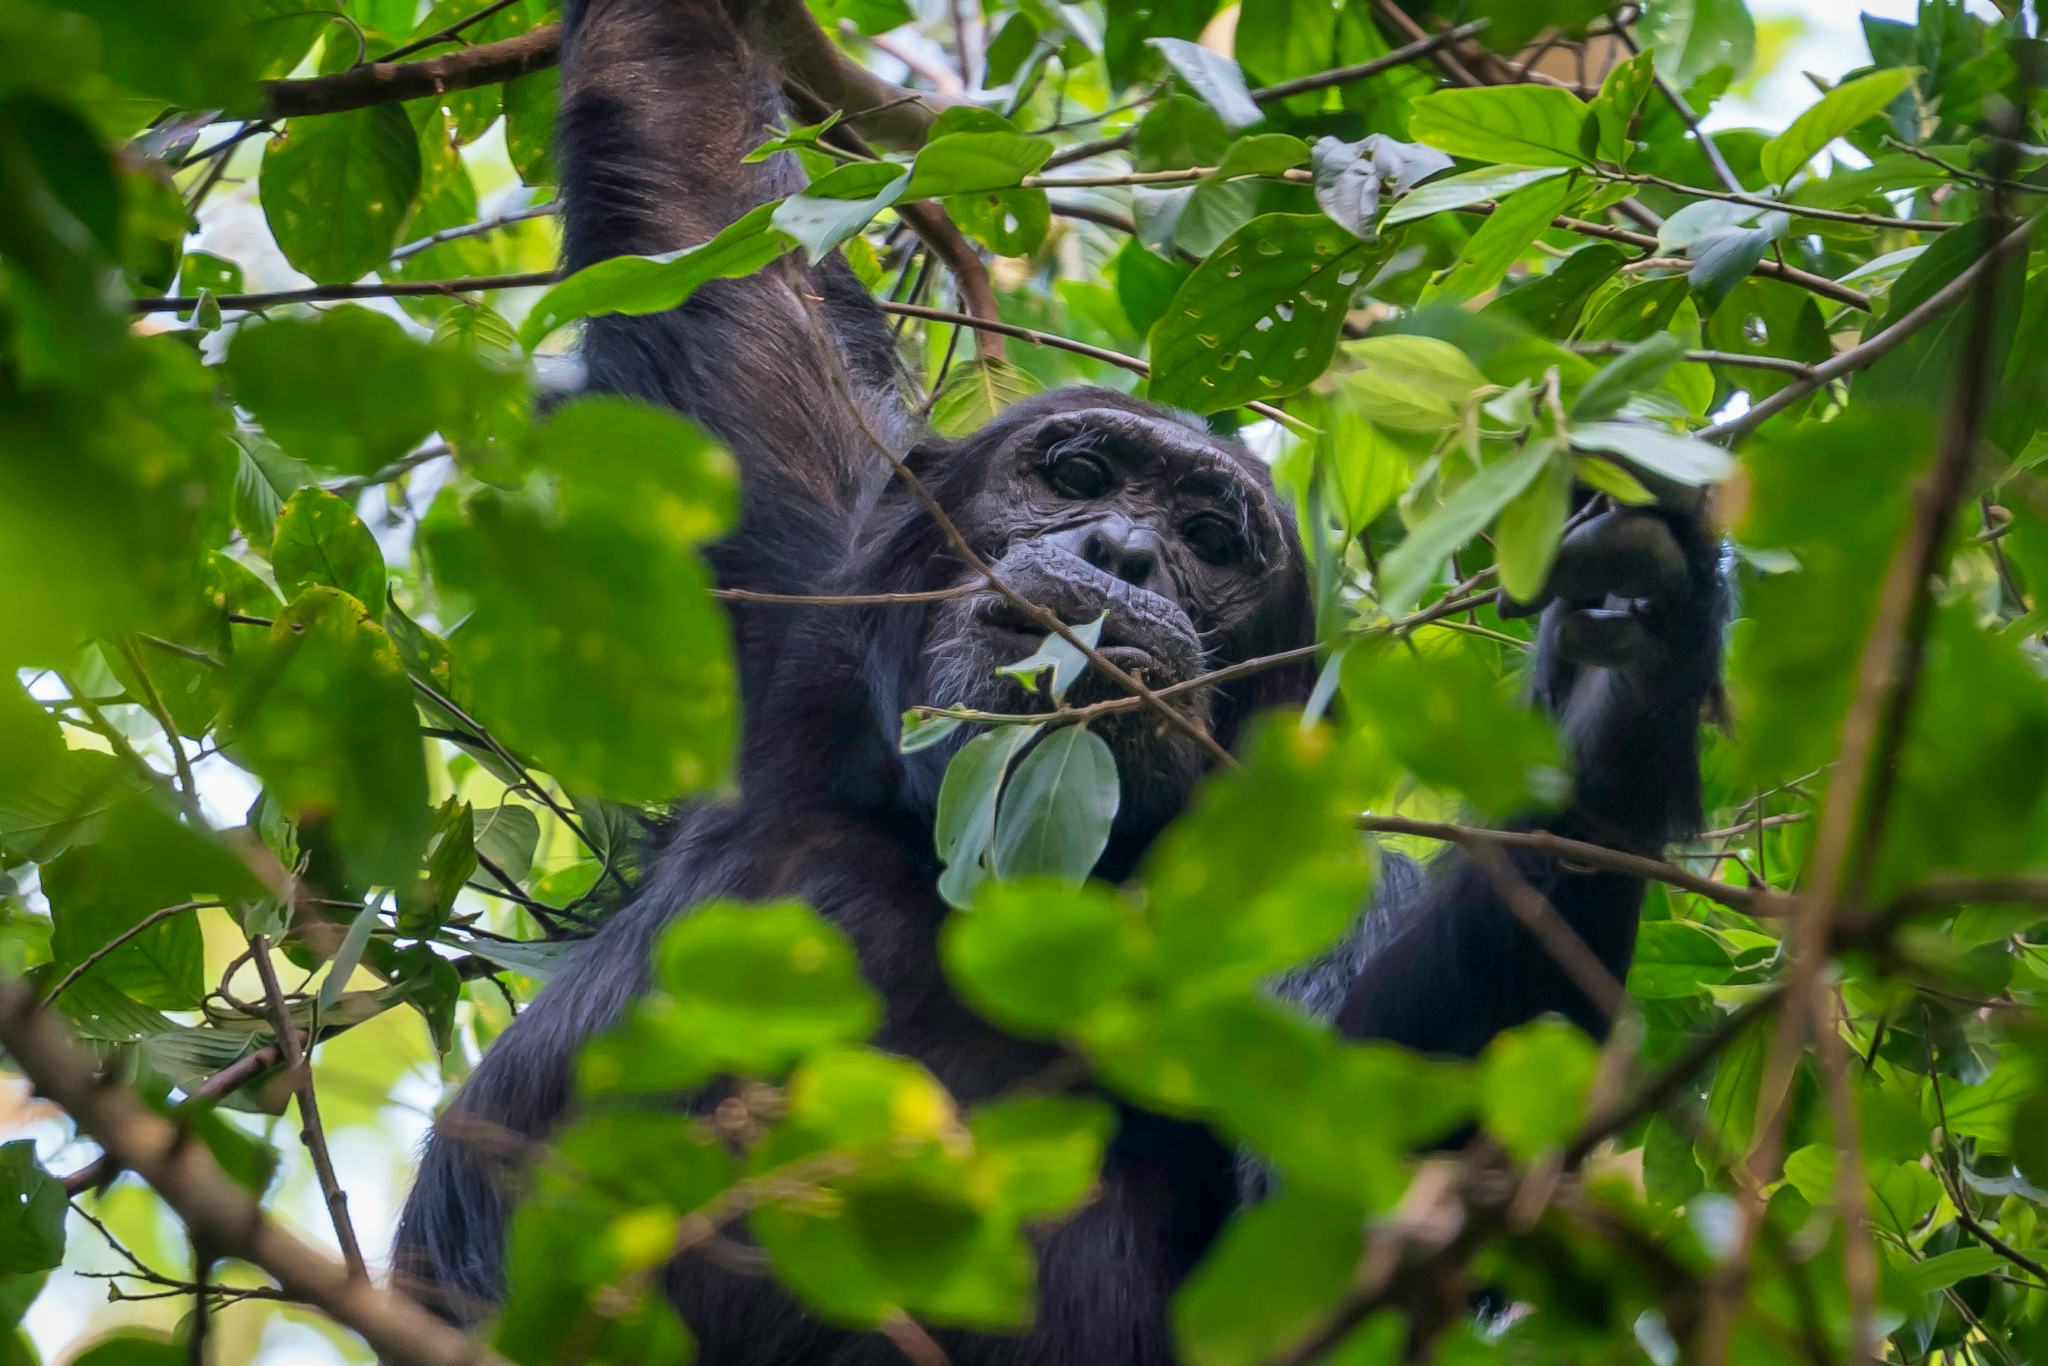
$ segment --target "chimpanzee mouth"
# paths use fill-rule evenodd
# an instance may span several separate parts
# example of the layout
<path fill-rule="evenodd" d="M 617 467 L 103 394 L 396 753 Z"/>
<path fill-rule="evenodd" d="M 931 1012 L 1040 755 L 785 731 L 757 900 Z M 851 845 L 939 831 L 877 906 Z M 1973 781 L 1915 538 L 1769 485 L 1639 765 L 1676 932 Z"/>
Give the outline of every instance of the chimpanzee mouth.
<path fill-rule="evenodd" d="M 1162 686 L 1194 677 L 1199 668 L 1201 657 L 1190 632 L 1176 629 L 1174 623 L 1118 611 L 1114 604 L 1096 615 L 1102 622 L 1093 648 L 1102 658 L 1151 686 Z M 992 594 L 978 604 L 974 616 L 998 654 L 1010 652 L 1005 664 L 1024 659 L 1039 648 L 1049 633 L 1042 622 L 1034 620 L 1008 600 Z M 1100 670 L 1090 669 L 1074 683 L 1077 701 L 1115 695 L 1124 690 L 1116 679 L 1098 677 Z M 1097 617 L 1076 622 L 1073 613 L 1060 613 L 1061 618 L 1086 640 Z"/>

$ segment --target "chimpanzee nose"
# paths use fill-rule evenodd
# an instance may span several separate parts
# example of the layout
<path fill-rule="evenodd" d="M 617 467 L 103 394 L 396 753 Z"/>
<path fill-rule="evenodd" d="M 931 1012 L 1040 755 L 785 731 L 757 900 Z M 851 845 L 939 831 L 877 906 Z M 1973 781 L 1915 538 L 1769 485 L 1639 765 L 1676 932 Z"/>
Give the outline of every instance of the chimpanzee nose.
<path fill-rule="evenodd" d="M 1158 534 L 1119 514 L 1108 514 L 1084 525 L 1057 533 L 1054 538 L 1057 544 L 1100 569 L 1136 586 L 1151 587 L 1161 570 L 1161 543 Z"/>

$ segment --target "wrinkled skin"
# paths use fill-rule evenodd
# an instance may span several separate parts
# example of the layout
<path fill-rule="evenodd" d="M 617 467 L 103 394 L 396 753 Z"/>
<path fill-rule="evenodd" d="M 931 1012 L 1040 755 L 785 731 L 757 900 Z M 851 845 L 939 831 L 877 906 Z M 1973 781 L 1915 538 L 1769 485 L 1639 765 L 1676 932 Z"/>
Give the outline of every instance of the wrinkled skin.
<path fill-rule="evenodd" d="M 1068 389 L 1027 399 L 961 442 L 942 440 L 913 421 L 890 329 L 837 259 L 710 285 L 668 314 L 594 319 L 584 341 L 591 386 L 676 407 L 729 444 L 742 472 L 741 521 L 712 557 L 723 586 L 780 594 L 967 592 L 933 601 L 854 608 L 734 604 L 744 728 L 737 798 L 685 807 L 635 893 L 488 1052 L 429 1140 L 393 1253 L 395 1279 L 459 1323 L 481 1320 L 504 1293 L 505 1240 L 522 1175 L 504 1136 L 545 1138 L 576 1106 L 570 1081 L 579 1044 L 615 1021 L 644 980 L 653 939 L 673 917 L 710 898 L 801 897 L 844 930 L 886 1007 L 876 1046 L 916 1059 L 969 1105 L 1044 1074 L 1050 1048 L 1007 1036 L 963 1007 L 941 971 L 932 813 L 949 746 L 899 754 L 899 715 L 920 702 L 1011 712 L 1050 705 L 992 671 L 1033 651 L 1040 635 L 983 588 L 876 445 L 895 451 L 1008 587 L 1079 625 L 1104 614 L 1104 652 L 1157 687 L 1314 641 L 1297 533 L 1260 463 L 1190 418 L 1106 390 Z M 1644 508 L 1591 515 L 1567 537 L 1542 600 L 1531 690 L 1560 717 L 1576 773 L 1567 805 L 1523 824 L 1648 853 L 1698 821 L 1698 727 L 1718 687 L 1722 597 L 1713 536 L 1692 513 Z M 777 79 L 748 42 L 745 0 L 574 0 L 567 6 L 561 146 L 568 265 L 689 246 L 799 182 L 786 158 L 741 164 L 781 112 Z M 1169 1366 L 1171 1294 L 1260 1184 L 1208 1128 L 1125 1104 L 1092 1201 L 1041 1241 L 1035 1321 L 1018 1334 L 936 1333 L 955 1366 Z M 1275 988 L 1350 1036 L 1470 1057 L 1502 1030 L 1554 1011 L 1598 1034 L 1605 1016 L 1506 908 L 1494 883 L 1467 861 L 1384 859 L 1374 904 L 1343 943 Z M 817 1323 L 769 1279 L 690 1254 L 670 1265 L 666 1286 L 708 1366 L 892 1366 L 903 1358 L 892 1341 Z M 1097 876 L 1123 878 L 1206 769 L 1198 746 L 1141 709 L 1105 725 L 1118 759 L 1122 806 Z M 1516 852 L 1512 862 L 1616 979 L 1627 976 L 1642 889 L 1637 881 Z M 1313 673 L 1300 664 L 1252 673 L 1187 697 L 1186 712 L 1229 748 L 1260 709 L 1304 699 Z M 1118 694 L 1108 679 L 1078 682 L 1074 701 Z"/>

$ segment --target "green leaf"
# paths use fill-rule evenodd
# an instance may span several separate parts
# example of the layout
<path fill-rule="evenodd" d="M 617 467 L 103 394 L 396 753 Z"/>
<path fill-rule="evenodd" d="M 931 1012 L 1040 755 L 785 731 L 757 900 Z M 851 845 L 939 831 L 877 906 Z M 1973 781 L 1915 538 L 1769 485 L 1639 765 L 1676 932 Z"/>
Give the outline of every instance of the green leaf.
<path fill-rule="evenodd" d="M 1118 1123 L 1115 1110 L 1106 1102 L 1045 1095 L 1027 1095 L 980 1105 L 970 1117 L 970 1130 L 975 1146 L 973 1181 L 993 1192 L 1001 1219 L 1044 1219 L 1064 1214 L 1089 1195 L 1099 1175 L 1103 1152 Z"/>
<path fill-rule="evenodd" d="M 1570 408 L 1572 419 L 1586 421 L 1606 417 L 1619 410 L 1633 394 L 1654 386 L 1670 367 L 1683 357 L 1685 347 L 1681 338 L 1662 332 L 1632 346 L 1603 366 L 1579 391 Z"/>
<path fill-rule="evenodd" d="M 1485 527 L 1547 467 L 1553 454 L 1543 442 L 1534 442 L 1486 467 L 1457 488 L 1443 503 L 1410 531 L 1404 540 L 1384 557 L 1376 583 L 1381 609 L 1392 616 L 1407 612 L 1448 557 Z"/>
<path fill-rule="evenodd" d="M 0 848 L 44 862 L 59 855 L 73 840 L 93 837 L 103 815 L 135 792 L 144 780 L 123 762 L 102 751 L 67 748 L 55 721 L 12 678 L 0 683 Z"/>
<path fill-rule="evenodd" d="M 35 1157 L 35 1142 L 28 1138 L 0 1144 L 0 1274 L 17 1275 L 55 1268 L 62 1261 L 65 1242 L 64 1227 L 67 1204 L 63 1186 L 43 1169 Z"/>
<path fill-rule="evenodd" d="M 936 853 L 947 868 L 937 884 L 942 895 L 952 906 L 968 905 L 985 873 L 983 862 L 994 842 L 998 794 L 1010 761 L 1039 730 L 1034 726 L 1003 726 L 967 741 L 949 762 L 938 794 L 933 833 Z"/>
<path fill-rule="evenodd" d="M 1452 155 L 1487 162 L 1534 167 L 1579 167 L 1589 162 L 1581 147 L 1581 134 L 1591 111 L 1579 97 L 1557 87 L 1531 84 L 1437 91 L 1414 102 L 1409 128 L 1410 137 Z"/>
<path fill-rule="evenodd" d="M 1197 1270 L 1174 1297 L 1173 1322 L 1181 1353 L 1190 1366 L 1252 1366 L 1281 1356 L 1324 1324 L 1351 1284 L 1365 1249 L 1365 1214 L 1360 1208 L 1320 1192 L 1287 1192 L 1240 1210 Z"/>
<path fill-rule="evenodd" d="M 733 740 L 732 666 L 725 619 L 709 595 L 710 579 L 697 551 L 726 528 L 734 502 L 729 458 L 703 431 L 671 413 L 618 398 L 590 397 L 566 403 L 532 432 L 514 461 L 525 482 L 519 489 L 477 488 L 465 497 L 445 493 L 422 525 L 423 540 L 443 590 L 465 593 L 475 608 L 448 644 L 472 685 L 475 712 L 498 736 L 574 788 L 622 800 L 663 800 L 719 782 L 727 769 Z"/>
<path fill-rule="evenodd" d="M 1332 137 L 1319 138 L 1313 149 L 1314 186 L 1318 205 L 1334 220 L 1364 239 L 1373 236 L 1383 187 L 1395 195 L 1407 195 L 1420 182 L 1451 168 L 1451 160 L 1433 149 L 1397 141 L 1380 134 L 1372 134 L 1359 141 L 1347 143 Z"/>
<path fill-rule="evenodd" d="M 1051 674 L 1045 682 L 1045 692 L 1056 701 L 1062 701 L 1073 683 L 1087 668 L 1087 656 L 1064 637 L 1049 633 L 1034 652 L 1023 659 L 995 670 L 998 675 L 1012 678 L 1027 689 L 1036 689 L 1046 674 Z M 1091 648 L 1097 645 L 1107 612 L 1072 629 L 1075 638 Z"/>
<path fill-rule="evenodd" d="M 1463 352 L 1450 343 L 1431 337 L 1411 335 L 1372 336 L 1347 345 L 1346 354 L 1359 367 L 1343 378 L 1345 394 L 1362 417 L 1391 429 L 1435 433 L 1458 423 L 1463 406 L 1478 392 L 1488 386 L 1486 378 Z"/>
<path fill-rule="evenodd" d="M 235 432 L 233 441 L 239 457 L 235 476 L 234 523 L 260 553 L 268 553 L 284 501 L 315 478 L 309 466 L 283 453 L 261 433 L 252 430 Z"/>
<path fill-rule="evenodd" d="M 1851 384 L 1852 397 L 1888 406 L 1938 411 L 1948 402 L 1965 333 L 1982 327 L 1992 330 L 1987 361 L 1993 374 L 2004 373 L 2012 341 L 2025 307 L 2024 285 L 2015 277 L 2001 293 L 1995 315 L 1987 320 L 1969 299 L 1961 300 L 1879 358 Z M 1865 339 L 1902 318 L 1982 258 L 1987 246 L 1987 226 L 1980 220 L 1943 233 L 1900 275 L 1887 296 L 1884 313 L 1865 324 Z"/>
<path fill-rule="evenodd" d="M 202 551 L 224 536 L 235 462 L 228 412 L 218 400 L 213 376 L 188 349 L 168 338 L 133 342 L 94 370 L 91 399 L 75 403 L 46 389 L 0 383 L 0 572 L 0 666 L 67 664 L 86 640 L 138 630 L 175 632 L 201 586 Z"/>
<path fill-rule="evenodd" d="M 206 833 L 185 824 L 161 808 L 153 794 L 137 794 L 111 813 L 100 841 L 74 849 L 42 868 L 43 887 L 52 911 L 51 958 L 67 971 L 132 931 L 158 910 L 197 900 L 231 901 L 259 897 L 264 891 L 242 860 Z M 194 1009 L 205 990 L 200 910 L 179 911 L 126 940 L 95 963 L 87 976 L 142 1004 L 163 1009 Z"/>
<path fill-rule="evenodd" d="M 1755 227 L 1729 229 L 1708 235 L 1692 245 L 1691 251 L 1695 264 L 1688 273 L 1688 282 L 1699 297 L 1703 308 L 1710 310 L 1717 308 L 1730 291 L 1754 270 L 1774 240 L 1784 235 L 1791 221 L 1784 213 L 1770 213 Z"/>
<path fill-rule="evenodd" d="M 1599 130 L 1597 153 L 1602 160 L 1618 164 L 1626 163 L 1631 145 L 1630 134 L 1635 117 L 1655 85 L 1654 54 L 1646 51 L 1610 68 L 1590 106 Z"/>
<path fill-rule="evenodd" d="M 1027 878 L 1011 882 L 985 881 L 978 887 L 971 906 L 947 918 L 940 943 L 947 974 L 976 1009 L 1000 1025 L 1034 1037 L 1053 1037 L 1071 1028 L 1089 1013 L 1116 1000 L 1140 974 L 1141 921 L 1112 891 L 1098 884 L 1067 886 L 1049 879 Z"/>
<path fill-rule="evenodd" d="M 506 154 L 523 185 L 532 186 L 552 185 L 557 179 L 553 151 L 559 108 L 560 71 L 552 69 L 524 75 L 503 85 Z"/>
<path fill-rule="evenodd" d="M 753 208 L 704 244 L 654 256 L 620 256 L 592 263 L 551 287 L 535 304 L 520 329 L 520 342 L 531 351 L 557 329 L 581 318 L 613 313 L 638 315 L 661 312 L 681 305 L 706 281 L 749 275 L 781 257 L 796 241 L 773 222 L 781 201 Z"/>
<path fill-rule="evenodd" d="M 809 260 L 815 264 L 842 242 L 862 230 L 883 209 L 900 201 L 912 173 L 892 162 L 856 162 L 837 167 L 773 208 L 770 219 L 774 227 L 803 247 Z"/>
<path fill-rule="evenodd" d="M 999 877 L 1045 874 L 1075 883 L 1086 878 L 1106 846 L 1120 799 L 1116 762 L 1107 743 L 1084 725 L 1068 725 L 1044 737 L 1018 762 L 1002 794 L 991 851 L 992 866 Z"/>
<path fill-rule="evenodd" d="M 1176 991 L 1191 994 L 1248 987 L 1272 973 L 1301 964 L 1329 947 L 1357 918 L 1372 883 L 1372 854 L 1355 829 L 1356 814 L 1369 803 L 1369 775 L 1356 752 L 1324 728 L 1303 728 L 1296 719 L 1277 716 L 1254 728 L 1240 768 L 1202 784 L 1190 809 L 1148 850 L 1142 870 L 1157 924 L 1163 974 Z"/>
<path fill-rule="evenodd" d="M 1353 292 L 1390 253 L 1389 243 L 1362 241 L 1323 215 L 1270 215 L 1256 218 L 1237 231 L 1180 286 L 1166 315 L 1152 329 L 1150 344 L 1153 372 L 1148 391 L 1153 401 L 1209 412 L 1255 400 L 1281 398 L 1306 386 L 1324 372 L 1335 349 Z"/>
<path fill-rule="evenodd" d="M 530 808 L 509 802 L 472 812 L 472 835 L 476 852 L 496 865 L 516 880 L 523 880 L 530 873 L 539 842 L 540 830 L 538 818 Z"/>
<path fill-rule="evenodd" d="M 355 474 L 372 474 L 414 449 L 436 430 L 451 438 L 468 432 L 480 412 L 524 400 L 525 377 L 486 364 L 454 347 L 417 341 L 396 319 L 357 305 L 342 305 L 308 318 L 284 317 L 239 330 L 225 362 L 239 402 L 254 413 L 285 452 L 316 465 Z"/>
<path fill-rule="evenodd" d="M 1380 225 L 1382 231 L 1404 223 L 1488 201 L 1504 199 L 1522 188 L 1567 174 L 1567 168 L 1556 166 L 1504 166 L 1473 171 L 1433 180 L 1403 196 L 1388 211 Z"/>
<path fill-rule="evenodd" d="M 910 181 L 899 196 L 905 201 L 1008 189 L 1018 186 L 1023 178 L 1037 171 L 1051 155 L 1056 144 L 1050 138 L 1007 131 L 991 130 L 941 134 L 924 144 L 913 161 Z"/>
<path fill-rule="evenodd" d="M 280 250 L 295 269 L 321 282 L 349 282 L 382 266 L 398 244 L 421 183 L 421 165 L 415 129 L 401 106 L 387 103 L 341 113 L 293 119 L 267 146 L 259 178 L 259 195 L 264 214 Z"/>
<path fill-rule="evenodd" d="M 350 873 L 363 884 L 392 886 L 407 879 L 424 846 L 429 808 L 422 742 L 418 733 L 413 693 L 391 640 L 360 603 L 335 589 L 308 587 L 277 619 L 268 636 L 268 648 L 237 653 L 234 665 L 236 692 L 222 730 L 230 757 L 262 778 L 269 796 L 301 823 L 325 826 L 344 853 Z"/>
<path fill-rule="evenodd" d="M 344 500 L 323 490 L 309 487 L 299 490 L 283 505 L 271 551 L 272 568 L 280 590 L 290 598 L 308 586 L 323 585 L 343 590 L 371 609 L 380 609 L 385 595 L 386 573 L 382 555 L 373 537 Z"/>
<path fill-rule="evenodd" d="M 1242 72 L 1232 59 L 1199 44 L 1178 38 L 1154 37 L 1146 39 L 1147 45 L 1160 52 L 1178 75 L 1231 129 L 1240 129 L 1261 121 L 1264 115 L 1250 95 Z"/>
<path fill-rule="evenodd" d="M 1532 243 L 1581 193 L 1576 177 L 1532 185 L 1504 198 L 1465 245 L 1456 264 L 1441 275 L 1425 294 L 1424 302 L 1463 302 L 1498 289 L 1513 264 L 1528 252 Z"/>
<path fill-rule="evenodd" d="M 1561 446 L 1547 441 L 1554 455 L 1543 471 L 1500 514 L 1495 532 L 1496 558 L 1501 586 L 1514 600 L 1532 602 L 1543 588 L 1558 547 L 1569 507 L 1573 468 Z"/>
<path fill-rule="evenodd" d="M 1874 72 L 1839 84 L 1798 116 L 1786 130 L 1766 142 L 1761 150 L 1761 167 L 1766 179 L 1776 184 L 1786 183 L 1826 146 L 1878 114 L 1912 86 L 1918 73 L 1912 69 L 1894 69 Z"/>
<path fill-rule="evenodd" d="M 691 910 L 664 930 L 654 949 L 653 984 L 659 995 L 649 1008 L 662 1030 L 701 1054 L 710 1070 L 753 1076 L 779 1076 L 798 1060 L 822 1048 L 864 1040 L 881 1021 L 881 1000 L 860 974 L 852 943 L 843 931 L 798 901 L 779 901 L 756 906 L 716 903 Z"/>
<path fill-rule="evenodd" d="M 941 435 L 958 438 L 972 433 L 1012 404 L 1042 390 L 1044 386 L 1033 374 L 998 358 L 978 359 L 954 367 L 932 398 L 931 423 Z"/>
<path fill-rule="evenodd" d="M 1439 789 L 1463 794 L 1479 811 L 1498 818 L 1560 803 L 1567 791 L 1560 742 L 1552 721 L 1520 700 L 1488 655 L 1496 652 L 1494 646 L 1439 630 L 1420 638 L 1416 645 L 1382 640 L 1362 643 L 1345 656 L 1342 675 L 1343 695 L 1360 716 L 1371 720 L 1381 742 L 1415 777 Z M 1536 442 L 1539 462 L 1549 454 Z"/>
<path fill-rule="evenodd" d="M 1682 90 L 1716 68 L 1725 68 L 1737 79 L 1748 71 L 1755 49 L 1757 32 L 1744 0 L 1664 0 L 1646 8 L 1639 30 L 1640 41 L 1653 52 L 1656 69 Z"/>
<path fill-rule="evenodd" d="M 1618 456 L 1649 472 L 1688 486 L 1698 486 L 1726 479 L 1734 467 L 1724 448 L 1691 437 L 1677 435 L 1658 427 L 1618 422 L 1596 422 L 1574 425 L 1568 432 L 1572 447 Z"/>
<path fill-rule="evenodd" d="M 1524 1025 L 1498 1036 L 1486 1048 L 1479 1059 L 1478 1074 L 1481 1116 L 1486 1129 L 1514 1156 L 1527 1162 L 1573 1138 L 1585 1117 L 1598 1059 L 1598 1048 L 1581 1030 L 1561 1020 L 1547 1019 Z"/>

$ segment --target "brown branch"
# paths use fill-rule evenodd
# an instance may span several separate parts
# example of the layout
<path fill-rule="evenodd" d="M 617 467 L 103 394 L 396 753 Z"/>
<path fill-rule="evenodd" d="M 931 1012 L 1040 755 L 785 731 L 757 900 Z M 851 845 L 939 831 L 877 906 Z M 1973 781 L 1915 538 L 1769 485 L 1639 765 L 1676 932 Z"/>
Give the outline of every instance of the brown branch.
<path fill-rule="evenodd" d="M 215 296 L 214 302 L 224 309 L 250 311 L 292 304 L 403 297 L 449 296 L 490 290 L 547 286 L 562 278 L 559 272 L 543 271 L 431 281 L 397 281 L 351 284 L 327 284 L 306 288 Z M 187 311 L 199 306 L 201 296 L 141 297 L 129 302 L 130 313 L 140 315 L 172 311 Z"/>
<path fill-rule="evenodd" d="M 1802 379 L 1811 377 L 1813 365 L 1789 358 L 1712 349 L 1690 349 L 1681 353 L 1680 360 L 1713 365 L 1770 370 L 1790 374 Z M 1632 344 L 1619 341 L 1581 341 L 1568 343 L 1569 348 L 1580 355 L 1619 355 L 1629 350 Z"/>
<path fill-rule="evenodd" d="M 14 976 L 0 971 L 0 1043 L 40 1095 L 67 1111 L 80 1130 L 100 1143 L 113 1165 L 139 1174 L 216 1255 L 244 1260 L 269 1275 L 284 1294 L 313 1306 L 356 1333 L 385 1360 L 405 1366 L 502 1366 L 502 1359 L 411 1300 L 381 1288 L 281 1229 L 185 1130 L 149 1109 L 123 1084 L 97 1074 L 92 1058 L 39 1005 L 33 992 Z"/>
<path fill-rule="evenodd" d="M 353 1278 L 366 1281 L 368 1273 L 348 1210 L 346 1193 L 338 1181 L 322 1125 L 311 1067 L 272 963 L 268 935 L 257 934 L 249 938 L 251 953 L 264 990 L 269 1016 L 297 1102 L 301 1124 L 300 1138 L 312 1161 L 348 1273 Z M 367 906 L 357 914 L 374 915 Z"/>
<path fill-rule="evenodd" d="M 1252 99 L 1261 105 L 1296 95 L 1361 80 L 1436 54 L 1477 33 L 1490 21 L 1481 19 L 1411 41 L 1369 61 L 1310 74 L 1250 92 Z M 1070 147 L 1055 153 L 1045 164 L 1050 169 L 1128 148 L 1136 139 L 1134 127 L 1119 134 Z"/>
<path fill-rule="evenodd" d="M 718 588 L 710 590 L 710 596 L 719 600 L 775 605 L 848 607 L 921 604 L 947 600 L 980 591 L 976 586 L 969 584 L 927 591 L 859 594 L 786 594 L 743 589 Z"/>
<path fill-rule="evenodd" d="M 1551 903 L 1503 853 L 1499 844 L 1477 839 L 1463 846 L 1474 865 L 1492 882 L 1506 908 L 1608 1021 L 1613 1021 L 1627 1004 L 1626 990 L 1620 982 Z"/>
<path fill-rule="evenodd" d="M 1786 213 L 1792 217 L 1878 228 L 1924 233 L 1946 232 L 1966 225 L 1960 221 L 1918 219 L 1822 208 L 1780 200 L 1739 190 L 1722 191 L 1688 185 L 1650 174 L 1603 170 L 1587 172 L 1615 183 L 1649 185 L 1693 198 L 1715 200 Z"/>
<path fill-rule="evenodd" d="M 1741 193 L 1745 189 L 1714 141 L 1702 125 L 1701 119 L 1671 82 L 1652 67 L 1653 80 L 1661 95 L 1691 132 L 1705 159 L 1722 185 L 1731 192 Z M 1640 55 L 1641 49 L 1626 25 L 1617 25 L 1613 31 L 1618 40 L 1634 55 Z"/>
<path fill-rule="evenodd" d="M 378 57 L 377 62 L 393 62 L 442 43 L 455 40 L 468 29 L 520 2 L 520 0 L 492 0 L 480 8 L 436 31 L 422 36 Z"/>
<path fill-rule="evenodd" d="M 1542 831 L 1501 831 L 1398 816 L 1360 816 L 1359 828 L 1375 833 L 1405 835 L 1453 843 L 1468 849 L 1484 845 L 1524 849 L 1565 863 L 1655 881 L 1688 891 L 1745 914 L 1763 916 L 1780 914 L 1786 896 L 1770 888 L 1743 887 L 1706 878 L 1664 861 Z"/>
<path fill-rule="evenodd" d="M 256 117 L 282 118 L 333 113 L 501 83 L 556 65 L 560 54 L 560 26 L 549 23 L 519 36 L 418 61 L 379 60 L 328 76 L 266 82 Z M 833 45 L 800 2 L 777 0 L 754 8 L 749 17 L 750 37 L 787 72 L 886 146 L 920 146 L 939 110 L 957 100 L 907 91 L 868 72 Z M 451 36 L 458 25 L 391 54 L 398 57 Z"/>
<path fill-rule="evenodd" d="M 282 1060 L 281 1049 L 274 1043 L 254 1050 L 205 1079 L 199 1086 L 191 1091 L 179 1110 L 215 1102 L 277 1066 Z M 119 1168 L 106 1157 L 97 1158 L 62 1179 L 68 1195 L 75 1196 L 101 1185 L 118 1174 Z"/>
<path fill-rule="evenodd" d="M 502 83 L 554 66 L 559 58 L 560 26 L 549 24 L 506 40 L 473 46 L 432 58 L 409 62 L 384 61 L 368 63 L 332 75 L 266 82 L 261 88 L 260 108 L 243 112 L 250 117 L 287 118 L 334 113 Z"/>

